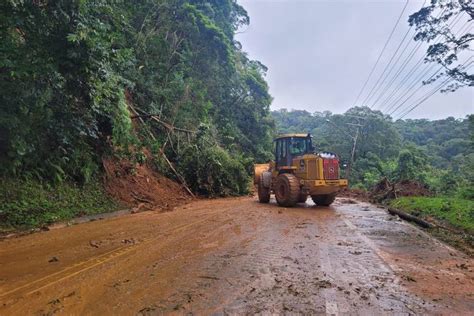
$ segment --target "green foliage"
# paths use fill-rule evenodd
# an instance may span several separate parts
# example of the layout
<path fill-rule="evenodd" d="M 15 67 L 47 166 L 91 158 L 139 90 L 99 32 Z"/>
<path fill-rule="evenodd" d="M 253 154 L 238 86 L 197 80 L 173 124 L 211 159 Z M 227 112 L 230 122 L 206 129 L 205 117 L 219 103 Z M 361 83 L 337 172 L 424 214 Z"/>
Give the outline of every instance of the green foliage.
<path fill-rule="evenodd" d="M 113 201 L 104 191 L 99 183 L 92 182 L 84 186 L 78 186 L 72 183 L 64 182 L 59 185 L 50 185 L 42 183 L 36 180 L 15 180 L 2 178 L 0 182 L 0 222 L 2 228 L 14 227 L 19 228 L 30 228 L 50 224 L 56 221 L 65 220 L 79 216 L 108 212 L 119 209 L 120 205 Z"/>
<path fill-rule="evenodd" d="M 422 153 L 413 146 L 409 146 L 401 151 L 399 155 L 398 160 L 397 166 L 395 170 L 395 176 L 397 180 L 414 180 L 423 181 L 422 177 L 423 171 L 425 171 L 427 167 L 426 160 Z"/>
<path fill-rule="evenodd" d="M 471 43 L 474 39 L 474 34 L 468 30 L 467 33 L 452 29 L 457 22 L 455 22 L 459 17 L 464 15 L 471 21 L 474 17 L 474 6 L 472 1 L 446 1 L 432 0 L 430 4 L 421 8 L 421 9 L 410 16 L 408 21 L 411 27 L 415 25 L 416 33 L 414 39 L 417 41 L 423 41 L 429 43 L 425 61 L 438 63 L 443 66 L 444 71 L 428 82 L 433 82 L 442 77 L 446 76 L 450 79 L 455 79 L 442 91 L 454 91 L 460 87 L 474 85 L 474 75 L 468 71 L 470 63 L 464 64 L 458 62 L 458 60 L 462 61 L 470 56 L 470 52 Z"/>
<path fill-rule="evenodd" d="M 333 114 L 329 112 L 317 112 L 313 114 L 306 111 L 289 111 L 285 109 L 272 112 L 279 133 L 302 132 L 312 132 L 317 150 L 334 152 L 340 155 L 343 164 L 350 162 L 350 156 L 357 125 L 360 125 L 360 135 L 358 139 L 350 181 L 351 186 L 361 188 L 369 189 L 384 176 L 391 181 L 407 179 L 417 180 L 427 184 L 432 191 L 439 194 L 472 198 L 474 194 L 474 129 L 474 115 L 463 120 L 450 117 L 446 119 L 433 121 L 425 120 L 400 120 L 393 122 L 391 118 L 379 112 L 364 108 L 356 107 L 343 114 Z"/>
<path fill-rule="evenodd" d="M 411 213 L 423 216 L 433 216 L 441 220 L 445 221 L 454 226 L 465 230 L 470 233 L 474 233 L 474 201 L 457 198 L 435 197 L 404 197 L 391 201 L 391 205 L 394 207 L 399 208 Z"/>
<path fill-rule="evenodd" d="M 469 118 L 466 120 L 457 120 L 454 118 L 450 117 L 446 119 L 431 121 L 424 119 L 410 120 L 399 120 L 394 123 L 396 127 L 402 135 L 405 143 L 411 143 L 419 147 L 428 154 L 431 164 L 436 167 L 443 168 L 453 167 L 453 163 L 457 163 L 452 158 L 460 154 L 465 155 L 473 150 L 469 136 L 471 134 L 469 124 Z"/>
<path fill-rule="evenodd" d="M 112 14 L 110 5 L 89 5 L 81 1 L 62 1 L 48 2 L 43 5 L 34 1 L 16 2 L 7 1 L 1 3 L 0 32 L 2 36 L 1 54 L 0 89 L 5 92 L 0 95 L 1 138 L 0 143 L 0 172 L 4 175 L 29 175 L 56 181 L 68 179 L 86 183 L 98 169 L 100 151 L 96 148 L 109 137 L 113 137 L 114 145 L 127 148 L 130 139 L 130 124 L 123 95 L 124 79 L 118 73 L 130 55 L 130 49 L 122 47 L 125 34 L 118 31 L 125 25 L 119 11 Z"/>
<path fill-rule="evenodd" d="M 192 189 L 197 193 L 210 196 L 224 196 L 244 194 L 248 194 L 249 185 L 248 168 L 252 161 L 246 160 L 238 155 L 231 156 L 227 151 L 213 143 L 209 133 L 201 126 L 201 132 L 196 143 L 188 147 L 185 151 L 178 165 L 179 170 L 184 174 L 187 182 L 191 184 Z"/>
<path fill-rule="evenodd" d="M 463 176 L 460 181 L 460 187 L 458 191 L 459 195 L 464 198 L 474 200 L 474 153 L 470 153 L 470 154 L 466 156 L 464 162 L 460 167 L 460 172 Z"/>
<path fill-rule="evenodd" d="M 263 161 L 270 156 L 273 121 L 269 114 L 270 96 L 264 79 L 266 68 L 261 63 L 249 59 L 233 36 L 236 30 L 250 21 L 247 13 L 235 0 L 209 1 L 175 0 L 102 1 L 7 1 L 0 3 L 0 90 L 0 175 L 19 178 L 27 176 L 55 183 L 67 182 L 90 183 L 100 170 L 102 156 L 112 154 L 132 160 L 144 159 L 138 153 L 145 146 L 160 156 L 162 147 L 173 162 L 181 166 L 181 149 L 197 147 L 206 158 L 194 162 L 215 164 L 213 179 L 221 179 L 202 190 L 204 174 L 194 177 L 188 176 L 191 185 L 199 191 L 225 195 L 243 193 L 241 169 L 248 171 L 248 161 Z M 140 130 L 133 121 L 130 104 L 141 113 L 154 114 L 169 125 L 191 130 L 204 123 L 216 131 L 209 140 L 213 144 L 201 148 L 195 137 L 171 132 L 155 121 L 145 118 Z M 226 183 L 229 174 L 239 181 L 237 185 Z M 230 166 L 233 171 L 218 167 L 219 163 Z M 175 143 L 180 143 L 180 149 L 175 148 Z"/>

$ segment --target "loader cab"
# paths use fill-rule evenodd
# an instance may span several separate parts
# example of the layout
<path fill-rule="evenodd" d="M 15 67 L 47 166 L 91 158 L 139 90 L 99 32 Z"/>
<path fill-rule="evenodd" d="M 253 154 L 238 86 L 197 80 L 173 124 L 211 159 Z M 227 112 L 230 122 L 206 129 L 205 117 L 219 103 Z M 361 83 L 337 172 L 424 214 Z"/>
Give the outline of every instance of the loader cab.
<path fill-rule="evenodd" d="M 314 152 L 314 148 L 312 144 L 312 136 L 309 134 L 289 134 L 285 135 L 281 135 L 274 140 L 275 144 L 275 162 L 277 167 L 291 166 L 293 158 Z"/>

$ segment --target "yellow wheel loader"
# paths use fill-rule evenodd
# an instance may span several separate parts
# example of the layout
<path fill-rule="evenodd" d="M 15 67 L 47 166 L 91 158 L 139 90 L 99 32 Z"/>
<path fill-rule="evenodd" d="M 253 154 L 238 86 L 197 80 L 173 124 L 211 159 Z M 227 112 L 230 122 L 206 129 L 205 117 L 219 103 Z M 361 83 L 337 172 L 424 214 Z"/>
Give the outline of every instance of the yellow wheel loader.
<path fill-rule="evenodd" d="M 280 206 L 291 207 L 298 203 L 304 203 L 309 195 L 316 204 L 322 206 L 328 206 L 334 201 L 337 194 L 341 189 L 347 187 L 348 183 L 347 179 L 340 179 L 339 159 L 336 154 L 325 152 L 316 153 L 312 143 L 312 136 L 309 134 L 287 134 L 278 136 L 274 141 L 275 155 L 275 160 L 271 161 L 267 164 L 256 164 L 254 170 L 254 182 L 257 186 L 259 202 L 267 204 L 270 200 L 270 194 L 274 193 L 277 202 Z"/>

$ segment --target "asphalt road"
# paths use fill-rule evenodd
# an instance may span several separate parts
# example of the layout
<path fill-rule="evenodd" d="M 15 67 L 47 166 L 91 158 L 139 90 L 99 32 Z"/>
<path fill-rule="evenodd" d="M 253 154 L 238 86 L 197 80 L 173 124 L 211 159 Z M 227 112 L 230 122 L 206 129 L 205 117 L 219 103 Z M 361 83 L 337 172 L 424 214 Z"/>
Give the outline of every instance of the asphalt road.
<path fill-rule="evenodd" d="M 252 314 L 256 313 L 360 315 L 421 314 L 468 314 L 474 310 L 473 259 L 435 240 L 421 230 L 388 214 L 383 210 L 369 204 L 340 198 L 330 207 L 316 207 L 310 201 L 293 208 L 279 208 L 272 199 L 270 204 L 260 204 L 252 197 L 196 201 L 167 213 L 145 212 L 85 223 L 0 241 L 0 315 L 55 314 L 99 314 L 152 315 L 167 313 L 184 314 Z"/>

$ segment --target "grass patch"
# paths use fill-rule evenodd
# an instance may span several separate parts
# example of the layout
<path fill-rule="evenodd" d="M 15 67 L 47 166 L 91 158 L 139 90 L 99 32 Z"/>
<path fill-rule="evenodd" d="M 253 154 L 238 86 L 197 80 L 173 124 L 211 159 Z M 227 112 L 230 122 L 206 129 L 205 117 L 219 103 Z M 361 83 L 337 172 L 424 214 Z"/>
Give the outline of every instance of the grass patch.
<path fill-rule="evenodd" d="M 390 202 L 390 205 L 396 208 L 401 209 L 411 214 L 424 217 L 431 216 L 439 220 L 446 222 L 455 227 L 464 230 L 470 234 L 474 234 L 474 201 L 465 199 L 442 197 L 402 197 Z"/>
<path fill-rule="evenodd" d="M 97 182 L 81 186 L 71 183 L 63 183 L 54 186 L 33 180 L 4 179 L 0 179 L 0 226 L 3 230 L 16 229 L 27 229 L 47 225 L 54 222 L 66 220 L 80 216 L 102 213 L 117 210 L 124 207 L 107 195 L 100 183 Z"/>

